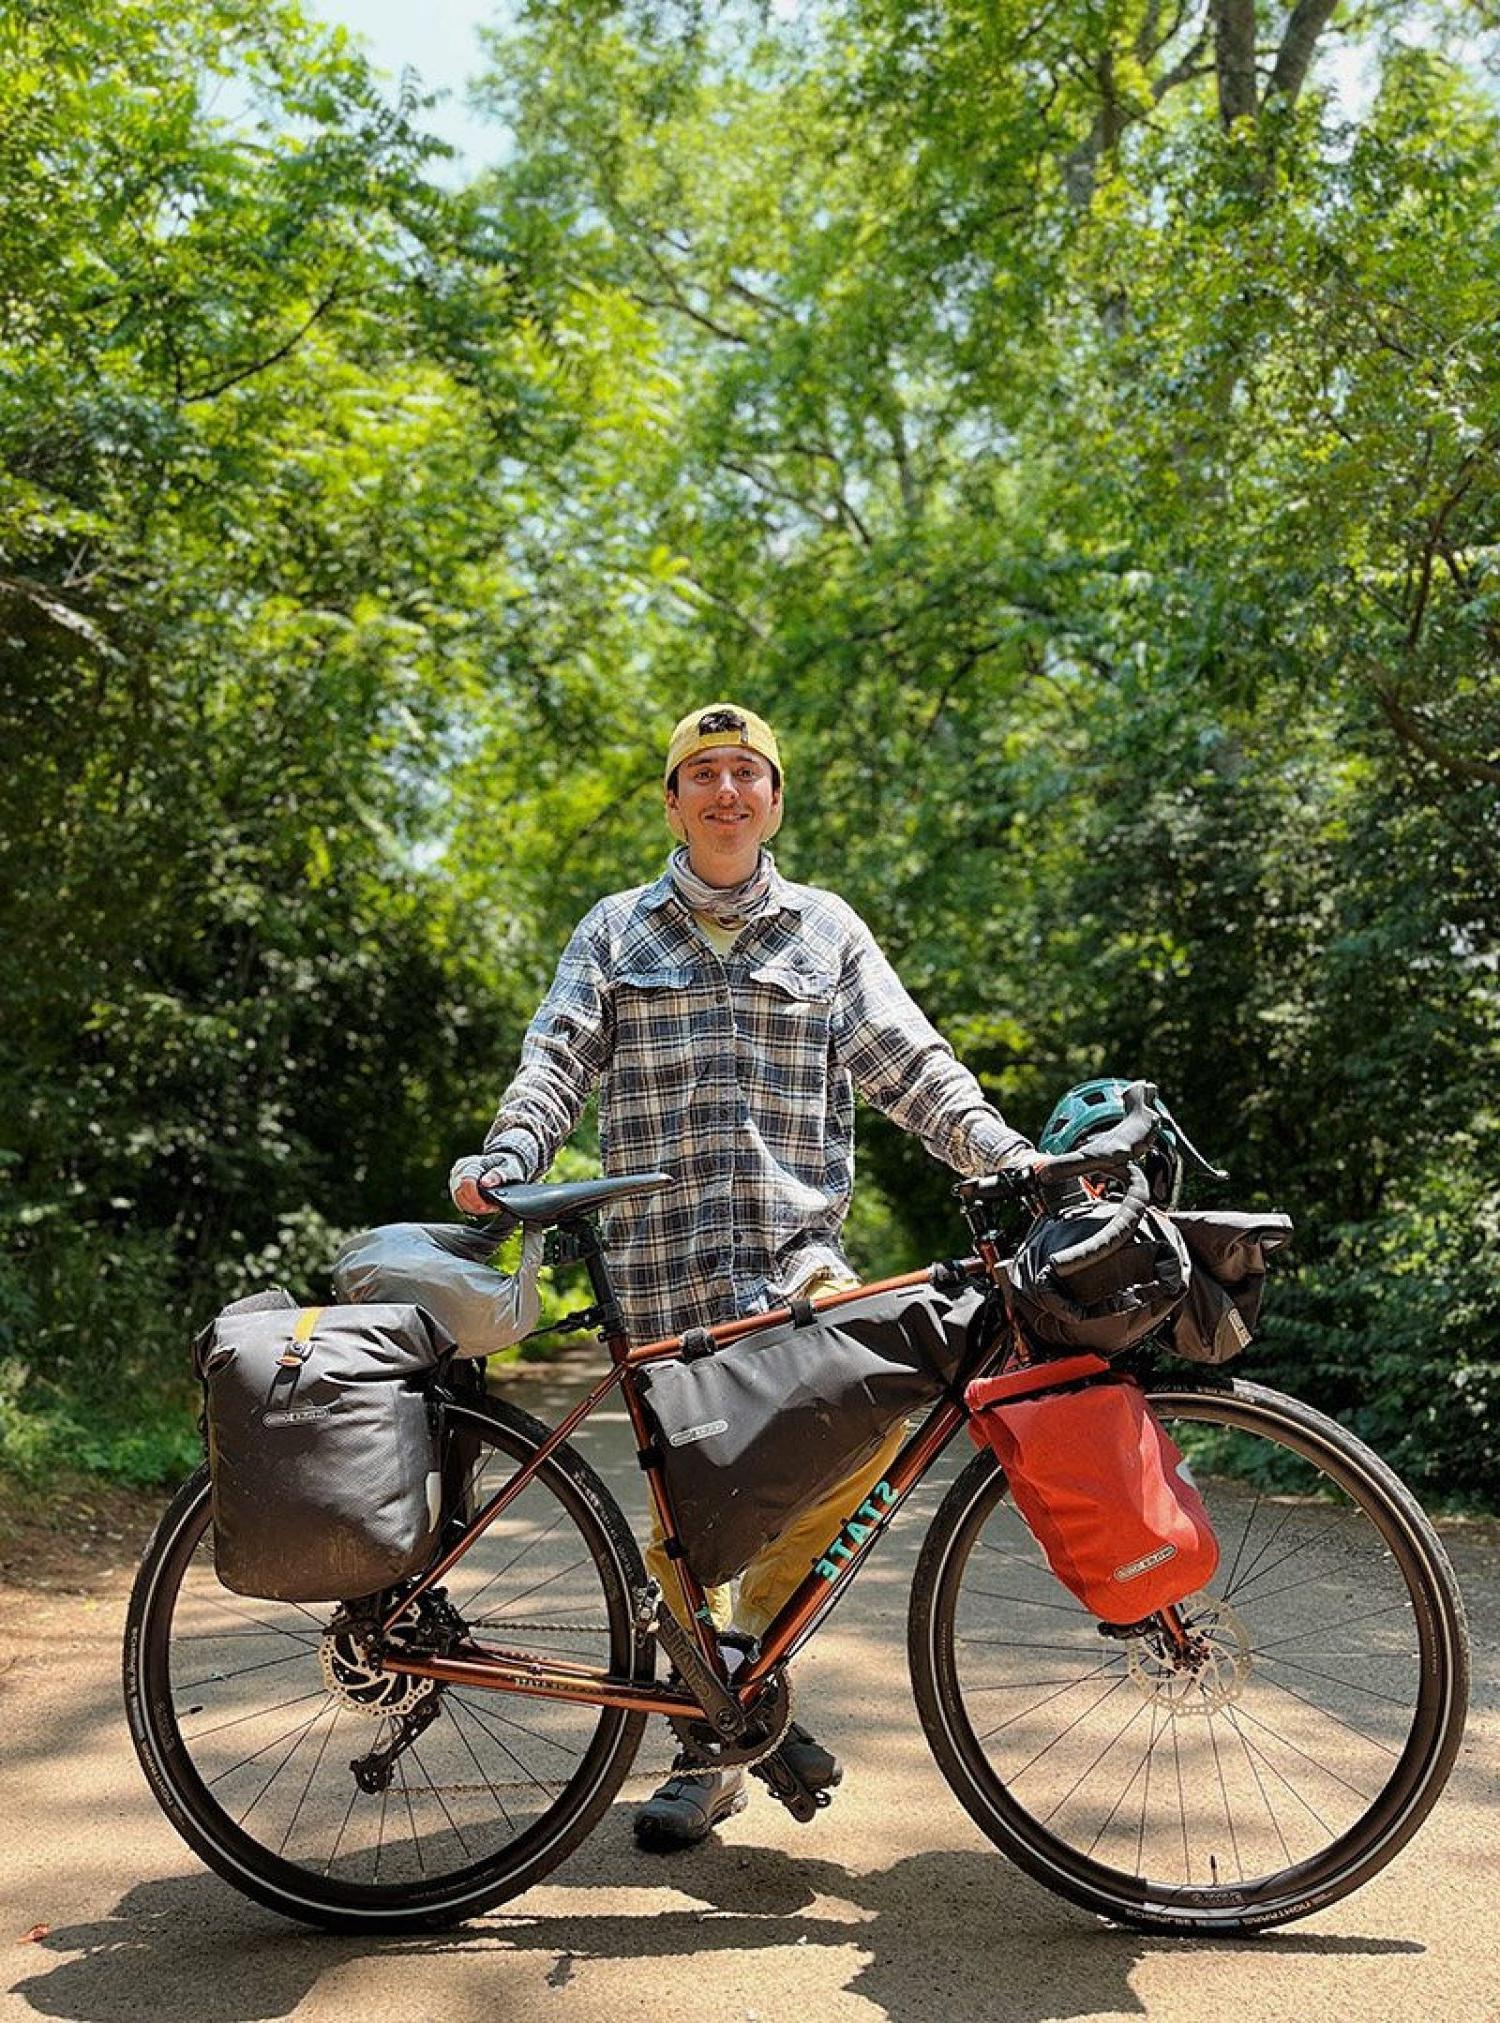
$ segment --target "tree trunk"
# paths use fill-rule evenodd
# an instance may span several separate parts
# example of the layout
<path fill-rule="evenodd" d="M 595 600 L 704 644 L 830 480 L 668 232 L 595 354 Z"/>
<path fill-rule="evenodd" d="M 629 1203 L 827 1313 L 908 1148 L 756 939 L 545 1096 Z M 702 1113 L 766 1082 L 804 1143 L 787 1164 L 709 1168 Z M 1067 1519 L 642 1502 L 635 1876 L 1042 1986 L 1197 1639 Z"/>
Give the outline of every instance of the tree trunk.
<path fill-rule="evenodd" d="M 1220 119 L 1226 130 L 1240 117 L 1254 117 L 1258 109 L 1255 61 L 1255 0 L 1212 0 L 1215 37 L 1215 58 Z"/>

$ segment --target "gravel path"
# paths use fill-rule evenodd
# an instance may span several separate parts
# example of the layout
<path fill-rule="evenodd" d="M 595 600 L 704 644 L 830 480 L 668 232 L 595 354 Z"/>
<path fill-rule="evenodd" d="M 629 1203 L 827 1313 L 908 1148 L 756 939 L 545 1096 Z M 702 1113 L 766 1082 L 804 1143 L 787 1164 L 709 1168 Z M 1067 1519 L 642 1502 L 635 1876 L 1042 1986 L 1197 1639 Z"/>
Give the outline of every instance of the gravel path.
<path fill-rule="evenodd" d="M 0 1728 L 5 1830 L 0 1836 L 0 2018 L 57 2017 L 88 2023 L 248 2023 L 260 2018 L 531 2019 L 592 2023 L 645 2015 L 743 2023 L 924 2023 L 982 2017 L 993 2023 L 1146 2017 L 1488 2022 L 1500 2016 L 1500 1871 L 1495 1804 L 1500 1745 L 1500 1526 L 1479 1523 L 1446 1528 L 1470 1610 L 1475 1646 L 1475 1711 L 1449 1791 L 1413 1845 L 1366 1889 L 1317 1917 L 1256 1940 L 1207 1943 L 1153 1938 L 1109 1929 L 1040 1890 L 989 1848 L 958 1807 L 929 1758 L 904 1677 L 904 1613 L 908 1578 L 937 1489 L 928 1483 L 798 1669 L 800 1709 L 848 1765 L 835 1805 L 801 1829 L 763 1792 L 703 1850 L 664 1859 L 638 1853 L 629 1837 L 629 1804 L 649 1791 L 670 1751 L 665 1729 L 653 1729 L 622 1802 L 549 1884 L 454 1935 L 381 1941 L 340 1939 L 304 1931 L 242 1900 L 198 1864 L 156 1811 L 128 1746 L 118 1692 L 119 1631 L 145 1511 L 137 1498 L 75 1499 L 71 1544 L 35 1522 L 0 1552 Z M 582 1445 L 629 1509 L 640 1496 L 622 1413 L 591 1422 Z M 576 1361 L 518 1379 L 510 1394 L 550 1418 L 585 1386 L 586 1366 Z M 892 1683 L 887 1699 L 870 1704 L 862 1659 L 880 1659 Z"/>

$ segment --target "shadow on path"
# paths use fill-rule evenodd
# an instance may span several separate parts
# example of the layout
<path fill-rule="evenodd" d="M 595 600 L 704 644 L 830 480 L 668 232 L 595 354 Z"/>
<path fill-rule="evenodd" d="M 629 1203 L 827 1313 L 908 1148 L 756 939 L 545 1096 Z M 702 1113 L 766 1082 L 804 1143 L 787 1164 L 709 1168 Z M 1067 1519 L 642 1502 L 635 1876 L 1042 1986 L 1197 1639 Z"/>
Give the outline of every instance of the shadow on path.
<path fill-rule="evenodd" d="M 900 2023 L 938 2023 L 971 2012 L 976 1989 L 984 1989 L 987 2023 L 1020 2023 L 1112 2012 L 1146 2013 L 1129 1980 L 1136 1963 L 1153 1953 L 1249 1950 L 1308 1958 L 1424 1953 L 1413 1941 L 1309 1932 L 1217 1941 L 1159 1938 L 1112 1928 L 1049 1898 L 1003 1861 L 980 1852 L 924 1852 L 867 1873 L 774 1850 L 715 1843 L 674 1860 L 640 1856 L 606 1826 L 600 1847 L 571 1862 L 561 1882 L 575 1897 L 597 1892 L 602 1908 L 547 1915 L 502 1912 L 448 1934 L 382 1938 L 317 1935 L 241 1903 L 208 1874 L 144 1883 L 127 1892 L 108 1919 L 52 1931 L 40 1945 L 70 1957 L 16 1984 L 15 1990 L 39 2015 L 103 2023 L 150 2016 L 154 2023 L 237 2023 L 289 2014 L 337 1969 L 361 1960 L 424 1959 L 423 2013 L 444 2013 L 444 1960 L 463 1966 L 467 1990 L 488 1961 L 495 2008 L 517 2015 L 516 1998 L 528 1989 L 585 1995 L 590 1962 L 661 1963 L 661 2007 L 671 2007 L 669 1963 L 726 1953 L 754 1955 L 787 1948 L 848 1947 L 862 1957 L 846 1988 Z M 667 1889 L 694 1900 L 666 1909 L 605 1909 L 612 1892 Z M 774 1968 L 785 2015 L 797 2008 L 797 1971 L 782 1953 Z M 507 1966 L 529 1956 L 537 1965 L 522 1978 Z"/>

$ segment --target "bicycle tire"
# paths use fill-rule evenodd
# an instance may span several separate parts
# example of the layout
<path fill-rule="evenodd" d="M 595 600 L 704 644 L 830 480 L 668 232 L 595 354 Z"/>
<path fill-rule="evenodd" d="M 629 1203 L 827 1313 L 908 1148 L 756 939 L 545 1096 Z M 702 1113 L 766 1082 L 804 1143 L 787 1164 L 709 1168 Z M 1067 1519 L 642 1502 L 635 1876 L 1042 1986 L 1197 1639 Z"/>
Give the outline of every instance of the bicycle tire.
<path fill-rule="evenodd" d="M 910 1600 L 909 1659 L 918 1712 L 943 1775 L 980 1830 L 1023 1870 L 1062 1896 L 1117 1923 L 1158 1931 L 1224 1934 L 1273 1926 L 1311 1914 L 1361 1886 L 1403 1848 L 1440 1795 L 1461 1741 L 1467 1705 L 1468 1647 L 1463 1602 L 1442 1544 L 1410 1492 L 1375 1454 L 1321 1412 L 1256 1384 L 1193 1379 L 1148 1384 L 1153 1405 L 1187 1453 L 1221 1542 L 1219 1573 L 1183 1611 L 1214 1643 L 1217 1658 L 1193 1700 L 1143 1640 L 1103 1641 L 1093 1617 L 1057 1582 L 1009 1502 L 1003 1471 L 986 1451 L 954 1481 L 925 1538 Z"/>
<path fill-rule="evenodd" d="M 433 1929 L 457 1923 L 523 1891 L 557 1866 L 598 1822 L 628 1774 L 646 1723 L 641 1713 L 443 1685 L 439 1716 L 397 1761 L 384 1793 L 361 1792 L 344 1741 L 379 1749 L 397 1733 L 389 1717 L 362 1715 L 329 1687 L 320 1655 L 335 1607 L 250 1600 L 221 1587 L 213 1574 L 207 1470 L 197 1472 L 165 1512 L 140 1566 L 127 1615 L 123 1673 L 130 1733 L 153 1792 L 173 1826 L 209 1867 L 250 1898 L 299 1921 L 350 1931 Z M 514 1629 L 516 1641 L 648 1682 L 655 1674 L 655 1641 L 636 1631 L 631 1596 L 646 1580 L 637 1544 L 619 1508 L 587 1462 L 564 1446 L 445 1578 L 445 1591 L 479 1635 Z M 549 1437 L 546 1426 L 505 1402 L 447 1407 L 449 1429 L 470 1443 L 474 1491 L 486 1496 Z"/>

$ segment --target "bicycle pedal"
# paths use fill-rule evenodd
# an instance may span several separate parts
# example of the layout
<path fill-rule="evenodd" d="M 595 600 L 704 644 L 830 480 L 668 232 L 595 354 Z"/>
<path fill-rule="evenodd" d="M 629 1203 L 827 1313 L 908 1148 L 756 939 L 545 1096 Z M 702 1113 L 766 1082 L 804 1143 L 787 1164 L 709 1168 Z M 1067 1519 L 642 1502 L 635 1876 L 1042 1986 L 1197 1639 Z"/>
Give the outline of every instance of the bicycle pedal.
<path fill-rule="evenodd" d="M 751 1774 L 765 1783 L 773 1795 L 799 1823 L 808 1823 L 831 1802 L 831 1792 L 810 1790 L 775 1753 L 750 1766 Z"/>

